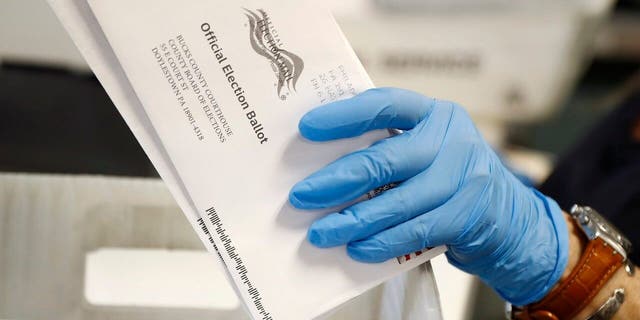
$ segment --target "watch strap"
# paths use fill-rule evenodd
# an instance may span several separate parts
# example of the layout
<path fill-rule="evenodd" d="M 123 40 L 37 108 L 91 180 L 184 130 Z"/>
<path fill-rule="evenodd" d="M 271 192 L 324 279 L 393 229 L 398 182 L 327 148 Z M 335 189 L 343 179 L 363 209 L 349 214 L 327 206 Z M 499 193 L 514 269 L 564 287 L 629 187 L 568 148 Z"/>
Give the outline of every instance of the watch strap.
<path fill-rule="evenodd" d="M 558 284 L 549 294 L 539 302 L 522 307 L 514 308 L 513 313 L 514 319 L 527 320 L 544 320 L 548 319 L 559 320 L 570 319 L 586 307 L 605 284 L 622 265 L 624 258 L 618 253 L 601 238 L 596 238 L 589 242 L 580 260 L 569 276 Z"/>

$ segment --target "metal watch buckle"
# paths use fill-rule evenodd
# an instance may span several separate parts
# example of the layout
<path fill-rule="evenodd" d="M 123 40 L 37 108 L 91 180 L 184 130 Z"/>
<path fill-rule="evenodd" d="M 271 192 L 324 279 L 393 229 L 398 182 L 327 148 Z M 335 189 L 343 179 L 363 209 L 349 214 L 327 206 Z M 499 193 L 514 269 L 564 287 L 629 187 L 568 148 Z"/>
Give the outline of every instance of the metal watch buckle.
<path fill-rule="evenodd" d="M 599 307 L 599 309 L 585 319 L 587 320 L 607 320 L 612 318 L 619 309 L 623 303 L 625 298 L 625 291 L 622 287 L 617 289 L 615 289 L 613 293 L 602 306 Z M 512 304 L 507 302 L 505 305 L 505 318 L 508 320 L 513 320 L 513 308 Z"/>
<path fill-rule="evenodd" d="M 507 302 L 505 304 L 505 319 L 510 320 L 514 319 L 513 318 L 513 307 L 511 303 Z"/>
<path fill-rule="evenodd" d="M 625 298 L 625 291 L 623 288 L 615 289 L 613 293 L 603 305 L 595 312 L 589 316 L 586 320 L 607 320 L 612 318 L 617 312 L 620 308 Z"/>

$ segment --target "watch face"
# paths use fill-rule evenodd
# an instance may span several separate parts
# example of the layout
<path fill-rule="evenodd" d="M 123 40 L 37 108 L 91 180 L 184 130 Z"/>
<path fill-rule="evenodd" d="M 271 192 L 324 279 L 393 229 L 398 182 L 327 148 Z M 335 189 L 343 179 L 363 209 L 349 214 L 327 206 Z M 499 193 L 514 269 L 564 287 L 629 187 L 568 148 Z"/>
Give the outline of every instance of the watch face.
<path fill-rule="evenodd" d="M 572 210 L 572 214 L 576 218 L 589 238 L 592 239 L 596 237 L 600 237 L 622 254 L 625 256 L 631 251 L 632 247 L 630 241 L 624 237 L 624 235 L 614 226 L 610 223 L 595 210 L 588 207 L 581 207 L 576 211 L 577 215 L 576 216 Z M 620 251 L 624 249 L 624 253 Z"/>

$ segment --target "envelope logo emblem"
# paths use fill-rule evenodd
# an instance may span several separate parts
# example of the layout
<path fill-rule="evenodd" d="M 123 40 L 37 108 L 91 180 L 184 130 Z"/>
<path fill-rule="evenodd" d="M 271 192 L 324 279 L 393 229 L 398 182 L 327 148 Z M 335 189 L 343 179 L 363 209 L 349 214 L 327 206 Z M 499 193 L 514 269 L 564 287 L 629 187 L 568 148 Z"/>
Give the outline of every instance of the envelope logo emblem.
<path fill-rule="evenodd" d="M 253 50 L 259 55 L 267 59 L 276 77 L 276 83 L 277 93 L 280 99 L 286 100 L 289 95 L 296 92 L 296 85 L 301 75 L 304 68 L 304 61 L 297 55 L 283 48 L 283 44 L 275 27 L 272 23 L 268 14 L 262 8 L 254 11 L 245 8 L 245 14 L 248 19 L 248 24 L 250 32 L 250 43 Z"/>

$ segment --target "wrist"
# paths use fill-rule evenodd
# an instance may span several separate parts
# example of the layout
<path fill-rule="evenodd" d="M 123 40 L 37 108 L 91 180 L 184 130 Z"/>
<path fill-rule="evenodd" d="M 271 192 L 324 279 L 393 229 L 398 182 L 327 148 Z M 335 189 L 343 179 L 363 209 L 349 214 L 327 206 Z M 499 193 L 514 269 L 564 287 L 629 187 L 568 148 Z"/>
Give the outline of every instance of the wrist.
<path fill-rule="evenodd" d="M 558 286 L 558 284 L 568 278 L 571 273 L 577 265 L 585 249 L 587 242 L 581 232 L 576 226 L 573 222 L 569 214 L 563 211 L 563 217 L 566 223 L 567 228 L 568 240 L 568 245 L 569 247 L 568 252 L 567 263 L 565 268 L 558 282 L 554 287 L 554 288 Z"/>

